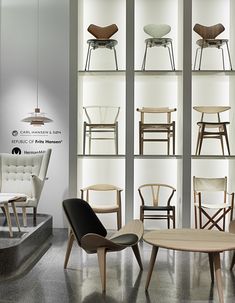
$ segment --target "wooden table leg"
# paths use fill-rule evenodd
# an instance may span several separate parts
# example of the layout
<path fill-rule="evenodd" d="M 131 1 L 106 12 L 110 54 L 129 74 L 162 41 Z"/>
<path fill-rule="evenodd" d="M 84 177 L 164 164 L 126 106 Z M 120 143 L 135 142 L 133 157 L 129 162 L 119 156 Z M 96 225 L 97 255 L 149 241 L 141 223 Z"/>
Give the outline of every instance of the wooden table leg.
<path fill-rule="evenodd" d="M 219 300 L 220 303 L 224 303 L 223 293 L 223 289 L 221 273 L 220 256 L 219 252 L 216 252 L 213 254 L 214 258 L 214 262 L 215 272 L 217 288 L 218 292 Z"/>
<path fill-rule="evenodd" d="M 9 229 L 10 238 L 11 237 L 13 237 L 12 226 L 10 215 L 8 204 L 8 202 L 7 202 L 5 203 L 4 204 L 4 208 L 6 216 L 7 222 Z"/>
<path fill-rule="evenodd" d="M 151 257 L 150 260 L 148 273 L 146 282 L 145 289 L 147 292 L 149 285 L 152 274 L 153 269 L 155 262 L 157 254 L 159 247 L 153 246 L 152 249 Z"/>
<path fill-rule="evenodd" d="M 20 228 L 19 220 L 15 205 L 15 203 L 13 202 L 11 202 L 12 207 L 14 214 L 16 222 L 18 229 L 19 233 L 21 231 Z"/>
<path fill-rule="evenodd" d="M 214 283 L 214 270 L 213 257 L 213 253 L 208 253 L 209 258 L 210 270 L 211 278 L 211 282 Z"/>

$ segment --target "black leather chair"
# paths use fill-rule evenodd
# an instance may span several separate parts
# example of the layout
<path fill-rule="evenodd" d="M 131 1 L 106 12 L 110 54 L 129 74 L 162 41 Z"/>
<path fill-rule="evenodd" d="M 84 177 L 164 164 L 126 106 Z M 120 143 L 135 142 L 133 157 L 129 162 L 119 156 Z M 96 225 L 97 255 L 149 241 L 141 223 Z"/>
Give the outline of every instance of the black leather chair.
<path fill-rule="evenodd" d="M 71 199 L 63 200 L 63 207 L 68 220 L 71 227 L 64 264 L 65 269 L 67 266 L 73 243 L 76 238 L 79 246 L 85 250 L 88 254 L 97 253 L 98 257 L 102 287 L 102 291 L 105 292 L 106 288 L 106 252 L 119 251 L 131 246 L 140 268 L 142 271 L 142 264 L 138 246 L 138 241 L 142 238 L 143 232 L 143 223 L 139 220 L 133 220 L 118 231 L 110 238 L 106 238 L 107 232 L 105 228 L 89 204 L 85 200 L 75 198 Z"/>

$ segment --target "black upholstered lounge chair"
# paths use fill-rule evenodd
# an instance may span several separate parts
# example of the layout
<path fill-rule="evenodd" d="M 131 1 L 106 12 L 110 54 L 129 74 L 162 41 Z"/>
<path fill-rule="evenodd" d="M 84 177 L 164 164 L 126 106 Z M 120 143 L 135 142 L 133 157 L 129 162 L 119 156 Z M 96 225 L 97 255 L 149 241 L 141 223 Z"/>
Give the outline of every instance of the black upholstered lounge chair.
<path fill-rule="evenodd" d="M 143 223 L 139 220 L 134 220 L 127 224 L 110 238 L 106 238 L 107 232 L 105 228 L 102 224 L 89 204 L 85 200 L 75 198 L 71 199 L 63 200 L 63 207 L 68 220 L 71 227 L 64 264 L 64 268 L 66 268 L 74 240 L 76 239 L 80 247 L 90 254 L 97 252 L 102 286 L 102 291 L 105 292 L 106 288 L 106 252 L 119 251 L 131 246 L 140 268 L 142 271 L 142 264 L 138 246 L 138 241 L 142 238 L 143 232 Z"/>

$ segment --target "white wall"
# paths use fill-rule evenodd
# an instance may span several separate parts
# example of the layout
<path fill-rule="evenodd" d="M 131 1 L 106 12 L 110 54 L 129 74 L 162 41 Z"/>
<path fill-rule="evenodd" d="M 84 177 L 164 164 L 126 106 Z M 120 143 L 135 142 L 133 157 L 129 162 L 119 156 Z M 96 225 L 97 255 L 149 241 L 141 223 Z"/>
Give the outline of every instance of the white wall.
<path fill-rule="evenodd" d="M 19 147 L 22 152 L 42 151 L 52 147 L 52 154 L 48 172 L 48 177 L 41 198 L 38 209 L 38 213 L 47 213 L 53 215 L 54 227 L 64 227 L 64 222 L 61 204 L 63 199 L 68 196 L 68 161 L 69 133 L 68 129 L 69 117 L 69 31 L 69 0 L 40 0 L 39 6 L 39 105 L 44 112 L 54 121 L 47 125 L 39 127 L 31 126 L 20 121 L 30 112 L 34 110 L 37 98 L 37 26 L 37 6 L 37 0 L 1 0 L 1 43 L 0 64 L 1 68 L 0 79 L 0 152 L 11 152 L 13 147 Z M 33 134 L 32 131 L 46 131 L 48 134 Z M 58 141 L 62 143 L 46 143 L 46 139 Z M 12 134 L 12 130 L 17 130 L 18 134 L 15 138 Z M 37 143 L 36 140 L 41 140 L 45 143 Z"/>

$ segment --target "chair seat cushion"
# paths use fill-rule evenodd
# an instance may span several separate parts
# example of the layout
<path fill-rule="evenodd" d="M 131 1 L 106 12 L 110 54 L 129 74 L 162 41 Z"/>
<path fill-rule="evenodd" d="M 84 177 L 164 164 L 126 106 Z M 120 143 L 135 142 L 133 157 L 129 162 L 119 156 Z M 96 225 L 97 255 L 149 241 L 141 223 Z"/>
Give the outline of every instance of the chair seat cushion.
<path fill-rule="evenodd" d="M 113 238 L 110 240 L 116 244 L 122 245 L 126 246 L 133 245 L 138 242 L 138 238 L 137 235 L 130 233 L 128 234 L 124 234 Z"/>
<path fill-rule="evenodd" d="M 94 212 L 98 213 L 101 212 L 99 213 L 108 212 L 114 212 L 118 210 L 119 208 L 119 206 L 117 205 L 94 205 L 90 204 Z"/>
<path fill-rule="evenodd" d="M 174 208 L 174 206 L 143 206 L 142 209 L 145 210 L 156 210 L 160 211 L 169 210 L 173 210 Z"/>
<path fill-rule="evenodd" d="M 220 203 L 201 203 L 201 205 L 203 208 L 214 209 L 222 209 L 227 208 L 232 206 L 230 204 Z M 199 203 L 197 203 L 193 204 L 197 207 L 199 207 Z"/>
<path fill-rule="evenodd" d="M 210 47 L 215 47 L 217 48 L 222 46 L 229 40 L 227 39 L 209 39 L 203 40 L 205 39 L 200 39 L 196 41 L 196 44 L 201 47 L 205 48 Z"/>

